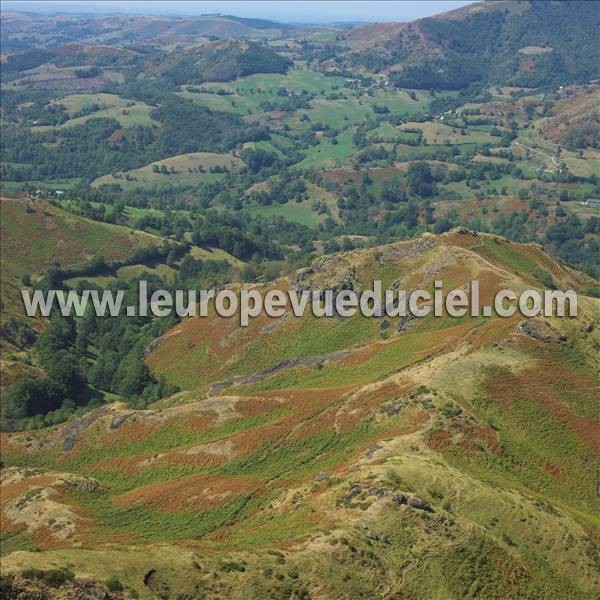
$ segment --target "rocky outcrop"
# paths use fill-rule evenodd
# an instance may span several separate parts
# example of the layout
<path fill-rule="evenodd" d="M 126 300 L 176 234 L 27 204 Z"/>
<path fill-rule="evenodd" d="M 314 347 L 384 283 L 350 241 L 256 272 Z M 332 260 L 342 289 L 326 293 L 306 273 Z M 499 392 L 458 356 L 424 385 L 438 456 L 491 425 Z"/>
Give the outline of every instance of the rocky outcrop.
<path fill-rule="evenodd" d="M 566 341 L 566 336 L 564 335 L 551 325 L 545 321 L 535 318 L 523 320 L 518 326 L 515 331 L 517 333 L 528 337 L 537 341 L 546 342 L 559 342 Z"/>
<path fill-rule="evenodd" d="M 379 260 L 380 264 L 386 264 L 390 262 L 398 262 L 410 258 L 416 258 L 422 256 L 437 246 L 441 243 L 438 238 L 431 234 L 425 234 L 414 239 L 384 246 L 381 249 L 379 253 Z"/>
<path fill-rule="evenodd" d="M 78 418 L 68 423 L 63 432 L 63 440 L 62 451 L 65 452 L 72 450 L 79 439 L 83 431 L 89 428 L 95 421 L 109 412 L 111 408 L 108 406 L 103 406 L 89 412 Z"/>
<path fill-rule="evenodd" d="M 298 271 L 293 278 L 291 284 L 291 288 L 300 292 L 305 291 L 317 291 L 332 290 L 334 295 L 344 290 L 348 290 L 360 293 L 360 284 L 356 268 L 345 258 L 343 254 L 334 254 L 320 257 L 313 262 L 310 267 Z"/>
<path fill-rule="evenodd" d="M 268 368 L 249 375 L 237 376 L 218 382 L 212 385 L 209 391 L 209 395 L 214 395 L 218 394 L 225 389 L 232 386 L 245 385 L 259 382 L 272 376 L 281 371 L 299 367 L 316 367 L 324 363 L 342 360 L 352 354 L 353 349 L 346 349 L 321 355 L 284 360 Z"/>
<path fill-rule="evenodd" d="M 380 499 L 380 498 L 389 497 L 395 506 L 407 505 L 413 508 L 427 512 L 434 512 L 434 510 L 428 502 L 418 496 L 408 496 L 387 485 L 369 485 L 361 483 L 353 483 L 349 490 L 337 499 L 336 506 L 340 508 L 353 508 L 353 504 L 363 501 L 370 496 Z"/>
<path fill-rule="evenodd" d="M 430 504 L 420 497 L 419 496 L 415 496 L 408 499 L 407 503 L 410 507 L 414 508 L 428 512 L 434 512 L 434 511 Z"/>

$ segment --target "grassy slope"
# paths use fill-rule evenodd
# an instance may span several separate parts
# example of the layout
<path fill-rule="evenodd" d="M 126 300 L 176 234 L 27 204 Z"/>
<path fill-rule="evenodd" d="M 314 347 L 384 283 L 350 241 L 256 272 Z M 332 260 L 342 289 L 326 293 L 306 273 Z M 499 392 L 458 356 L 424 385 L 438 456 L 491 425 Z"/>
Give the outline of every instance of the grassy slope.
<path fill-rule="evenodd" d="M 169 157 L 137 169 L 123 172 L 118 179 L 111 175 L 106 175 L 97 179 L 91 184 L 95 187 L 106 184 L 118 184 L 124 189 L 170 185 L 197 185 L 201 183 L 213 182 L 223 177 L 223 174 L 209 172 L 211 167 L 219 166 L 231 170 L 238 170 L 244 165 L 242 160 L 229 154 L 198 152 Z M 175 169 L 174 173 L 165 174 L 152 172 L 154 164 L 159 167 L 164 166 Z M 200 167 L 204 170 L 201 172 L 193 172 Z"/>
<path fill-rule="evenodd" d="M 42 200 L 18 200 L 1 198 L 2 256 L 1 269 L 3 288 L 3 301 L 6 310 L 10 312 L 17 302 L 16 295 L 20 282 L 21 274 L 28 272 L 33 280 L 54 263 L 66 267 L 78 265 L 97 255 L 102 255 L 108 260 L 123 259 L 139 248 L 160 241 L 156 236 L 114 225 L 101 223 L 71 214 Z"/>
<path fill-rule="evenodd" d="M 3 275 L 11 280 L 15 280 L 26 270 L 33 276 L 37 275 L 54 263 L 67 267 L 84 262 L 96 254 L 101 254 L 108 259 L 121 259 L 126 257 L 137 248 L 158 242 L 156 237 L 146 233 L 111 224 L 102 223 L 71 214 L 44 201 L 17 200 L 2 198 L 0 205 L 2 209 Z"/>
<path fill-rule="evenodd" d="M 27 434 L 33 443 L 26 451 L 24 436 L 3 436 L 3 454 L 8 465 L 27 465 L 90 476 L 102 483 L 101 491 L 72 490 L 59 496 L 66 507 L 77 506 L 92 522 L 76 527 L 64 550 L 42 521 L 28 531 L 12 524 L 9 549 L 48 548 L 42 553 L 13 552 L 4 558 L 8 570 L 25 565 L 70 564 L 75 571 L 104 579 L 113 574 L 147 598 L 151 595 L 141 582 L 149 569 L 157 567 L 162 584 L 177 592 L 202 590 L 209 598 L 264 596 L 267 589 L 285 598 L 304 589 L 313 597 L 351 598 L 395 594 L 419 598 L 588 598 L 600 591 L 594 542 L 600 529 L 598 500 L 594 492 L 594 465 L 598 465 L 600 425 L 593 374 L 598 332 L 585 324 L 600 319 L 597 301 L 582 299 L 579 319 L 552 324 L 566 334 L 569 341 L 540 343 L 512 333 L 519 320 L 425 319 L 407 332 L 380 337 L 378 320 L 315 321 L 307 319 L 274 327 L 259 319 L 244 331 L 219 319 L 184 321 L 165 336 L 148 360 L 153 370 L 191 390 L 162 404 L 157 413 L 116 410 L 123 421 L 110 429 L 111 415 L 91 425 L 71 452 L 61 452 L 62 428 Z M 442 270 L 435 275 L 456 285 L 477 273 L 491 286 L 530 287 L 536 267 L 549 268 L 556 280 L 577 288 L 586 284 L 577 275 L 554 264 L 537 248 L 451 232 L 426 249 L 410 243 L 340 255 L 317 277 L 334 278 L 352 266 L 363 282 L 379 276 L 386 286 L 399 277 L 403 284 L 428 285 L 433 267 Z M 314 355 L 359 344 L 364 345 L 343 361 L 287 370 L 256 384 L 225 390 L 225 396 L 202 399 L 209 384 L 227 376 L 255 372 L 284 358 Z M 376 496 L 373 489 L 424 497 L 434 508 L 434 514 L 393 504 L 388 495 Z M 343 499 L 353 482 L 364 486 L 353 498 Z M 83 543 L 87 550 L 72 549 L 74 542 Z M 4 496 L 19 493 L 9 485 Z M 47 443 L 38 451 L 36 439 Z"/>
<path fill-rule="evenodd" d="M 245 204 L 245 208 L 251 215 L 259 215 L 263 217 L 282 216 L 289 221 L 300 223 L 308 226 L 313 227 L 324 221 L 327 216 L 326 214 L 320 214 L 312 209 L 316 202 L 321 201 L 325 203 L 329 209 L 331 215 L 336 219 L 338 211 L 336 204 L 336 196 L 332 193 L 307 181 L 307 189 L 309 194 L 309 198 L 300 202 L 290 201 L 285 204 L 274 203 L 266 206 L 254 202 Z"/>
<path fill-rule="evenodd" d="M 135 125 L 158 126 L 158 122 L 150 118 L 150 113 L 154 108 L 142 102 L 128 101 L 114 94 L 100 93 L 96 94 L 73 94 L 49 103 L 53 105 L 60 104 L 64 105 L 70 118 L 57 129 L 66 128 L 81 124 L 92 118 L 113 118 L 119 121 L 123 127 L 130 127 Z M 84 116 L 74 117 L 76 113 L 97 104 L 99 109 Z M 45 131 L 53 129 L 53 126 L 40 125 L 32 127 L 31 131 Z"/>

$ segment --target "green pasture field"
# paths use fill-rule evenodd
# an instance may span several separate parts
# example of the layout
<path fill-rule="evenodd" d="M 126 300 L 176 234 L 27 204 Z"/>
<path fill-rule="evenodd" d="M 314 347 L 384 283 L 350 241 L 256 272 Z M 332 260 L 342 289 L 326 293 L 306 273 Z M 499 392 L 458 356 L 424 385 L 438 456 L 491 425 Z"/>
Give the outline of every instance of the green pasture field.
<path fill-rule="evenodd" d="M 2 180 L 0 183 L 0 188 L 2 195 L 6 195 L 10 196 L 18 194 L 18 192 L 32 188 L 37 189 L 41 189 L 54 191 L 59 190 L 67 191 L 76 188 L 81 181 L 81 178 L 73 178 L 69 179 L 66 179 L 54 181 L 37 181 L 33 180 L 23 181 L 18 181 Z"/>
<path fill-rule="evenodd" d="M 118 179 L 111 175 L 105 175 L 91 182 L 93 187 L 97 187 L 107 184 L 118 184 L 124 189 L 170 185 L 197 185 L 201 183 L 207 183 L 221 179 L 225 175 L 221 173 L 211 173 L 209 168 L 217 166 L 224 167 L 228 170 L 240 170 L 243 166 L 243 161 L 233 155 L 203 152 L 197 152 L 170 157 L 150 164 L 140 168 L 124 172 Z M 153 165 L 171 167 L 175 169 L 174 173 L 165 174 L 158 172 L 153 172 Z M 205 170 L 200 172 L 192 170 L 201 168 Z"/>
<path fill-rule="evenodd" d="M 303 201 L 299 203 L 294 201 L 289 201 L 285 204 L 276 203 L 266 206 L 254 203 L 245 205 L 244 209 L 253 216 L 260 216 L 265 218 L 282 216 L 289 221 L 296 222 L 310 227 L 314 227 L 324 220 L 325 216 L 318 213 L 312 210 L 312 201 Z"/>
<path fill-rule="evenodd" d="M 113 94 L 74 94 L 54 101 L 50 104 L 63 104 L 67 109 L 69 115 L 73 115 L 85 108 L 96 104 L 105 107 L 84 116 L 70 119 L 57 127 L 48 125 L 32 126 L 31 131 L 47 131 L 55 128 L 60 129 L 80 125 L 93 118 L 113 118 L 119 121 L 123 127 L 130 127 L 135 125 L 160 126 L 158 122 L 150 118 L 150 113 L 154 107 L 144 103 L 125 99 Z"/>
<path fill-rule="evenodd" d="M 482 144 L 487 143 L 494 144 L 498 143 L 498 138 L 491 137 L 487 132 L 465 129 L 466 135 L 462 135 L 460 128 L 452 127 L 437 121 L 428 121 L 423 123 L 415 122 L 407 122 L 399 127 L 400 130 L 409 129 L 420 129 L 427 143 L 431 145 L 448 143 L 453 144 L 475 143 Z"/>
<path fill-rule="evenodd" d="M 330 138 L 325 137 L 321 138 L 319 144 L 308 149 L 304 159 L 291 167 L 294 169 L 305 169 L 312 168 L 320 170 L 342 166 L 348 166 L 350 157 L 356 150 L 352 144 L 352 130 L 346 130 L 337 136 L 338 144 L 334 145 Z"/>
<path fill-rule="evenodd" d="M 290 70 L 287 75 L 279 74 L 256 74 L 241 78 L 231 82 L 221 82 L 207 83 L 197 86 L 204 89 L 225 90 L 231 94 L 222 95 L 207 93 L 197 93 L 189 91 L 187 86 L 183 86 L 179 94 L 211 109 L 233 111 L 243 115 L 259 112 L 261 103 L 266 101 L 280 105 L 288 98 L 276 95 L 278 91 L 283 88 L 291 92 L 299 92 L 303 90 L 316 94 L 331 92 L 336 87 L 342 89 L 347 81 L 341 77 L 327 77 L 320 73 L 304 70 Z"/>

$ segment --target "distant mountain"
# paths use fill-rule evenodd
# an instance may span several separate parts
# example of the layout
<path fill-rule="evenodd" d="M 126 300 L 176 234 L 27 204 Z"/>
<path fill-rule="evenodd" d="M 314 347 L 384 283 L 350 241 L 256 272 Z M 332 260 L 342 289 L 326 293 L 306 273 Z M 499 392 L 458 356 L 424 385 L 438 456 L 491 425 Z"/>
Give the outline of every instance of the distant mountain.
<path fill-rule="evenodd" d="M 475 4 L 447 13 L 405 24 L 370 24 L 342 34 L 342 40 L 352 49 L 334 60 L 341 66 L 359 65 L 369 70 L 393 73 L 395 82 L 400 86 L 424 89 L 461 89 L 474 82 L 501 83 L 530 87 L 581 82 L 600 77 L 600 63 L 597 58 L 600 51 L 600 3 L 596 1 L 582 2 L 488 2 Z"/>
<path fill-rule="evenodd" d="M 34 46 L 45 48 L 67 43 L 74 43 L 120 45 L 135 44 L 142 40 L 145 45 L 193 44 L 198 42 L 199 38 L 220 39 L 235 37 L 256 38 L 265 38 L 278 36 L 295 28 L 290 25 L 277 23 L 262 19 L 249 19 L 232 16 L 212 15 L 178 18 L 173 17 L 113 15 L 109 16 L 65 15 L 50 16 L 9 12 L 2 12 L 2 45 L 4 53 Z"/>

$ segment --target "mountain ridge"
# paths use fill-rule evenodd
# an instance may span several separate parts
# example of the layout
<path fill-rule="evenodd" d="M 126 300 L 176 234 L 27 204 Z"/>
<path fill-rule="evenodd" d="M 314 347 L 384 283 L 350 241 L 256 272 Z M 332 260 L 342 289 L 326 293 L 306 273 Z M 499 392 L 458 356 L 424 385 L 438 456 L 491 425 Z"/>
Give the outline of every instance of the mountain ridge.
<path fill-rule="evenodd" d="M 42 554 L 16 550 L 4 559 L 9 570 L 24 569 L 32 560 L 40 569 L 69 562 L 77 580 L 85 574 L 98 582 L 114 576 L 143 597 L 175 588 L 212 597 L 283 593 L 286 589 L 315 598 L 365 595 L 368 581 L 382 594 L 393 591 L 421 599 L 466 593 L 472 576 L 492 598 L 556 592 L 582 599 L 600 588 L 594 573 L 593 541 L 598 531 L 592 471 L 582 465 L 598 459 L 600 418 L 594 405 L 594 382 L 585 367 L 596 363 L 600 301 L 581 296 L 578 319 L 523 318 L 411 323 L 408 328 L 381 328 L 379 319 L 322 322 L 318 333 L 334 349 L 336 328 L 344 333 L 338 340 L 353 352 L 314 364 L 292 364 L 267 378 L 207 394 L 203 380 L 210 365 L 246 365 L 256 372 L 262 361 L 256 345 L 269 349 L 268 362 L 274 363 L 279 341 L 291 338 L 287 320 L 276 329 L 259 318 L 243 331 L 229 319 L 186 319 L 153 346 L 147 361 L 158 376 L 168 364 L 197 383 L 141 412 L 115 402 L 67 423 L 33 433 L 2 433 L 3 455 L 12 467 L 3 472 L 3 516 L 13 549 L 29 542 L 47 548 Z M 487 286 L 520 289 L 532 284 L 532 267 L 512 243 L 460 229 L 441 235 L 322 258 L 301 285 L 341 284 L 354 272 L 359 282 L 378 264 L 389 284 L 398 276 L 416 287 L 441 276 L 459 288 L 478 264 Z M 579 275 L 557 265 L 533 244 L 527 251 L 528 259 L 550 271 L 557 282 L 587 285 Z M 554 576 L 558 558 L 551 550 L 571 535 L 569 572 Z M 305 354 L 323 343 L 311 338 L 316 324 L 307 323 L 294 337 Z M 477 555 L 513 574 L 496 576 L 496 566 L 467 573 L 476 557 L 464 556 L 475 546 Z M 24 525 L 15 506 L 38 516 Z M 169 359 L 164 346 L 182 353 L 177 360 Z M 170 557 L 168 569 L 158 558 L 158 549 Z M 458 566 L 456 572 L 438 571 L 449 562 Z"/>
<path fill-rule="evenodd" d="M 530 3 L 491 2 L 470 5 L 449 12 L 404 24 L 378 24 L 358 28 L 343 36 L 349 40 L 358 39 L 357 50 L 351 49 L 346 56 L 380 70 L 399 71 L 397 82 L 400 86 L 446 89 L 458 89 L 473 82 L 500 83 L 537 87 L 542 80 L 547 81 L 547 69 L 558 70 L 551 84 L 580 83 L 600 76 L 590 49 L 594 46 L 595 33 L 600 26 L 600 4 L 595 2 L 577 4 L 577 24 L 571 19 L 573 6 L 558 2 Z M 521 49 L 528 47 L 552 48 L 546 53 L 519 55 Z M 469 69 L 473 71 L 472 80 L 464 79 L 464 72 Z M 342 55 L 341 64 L 347 66 Z"/>

